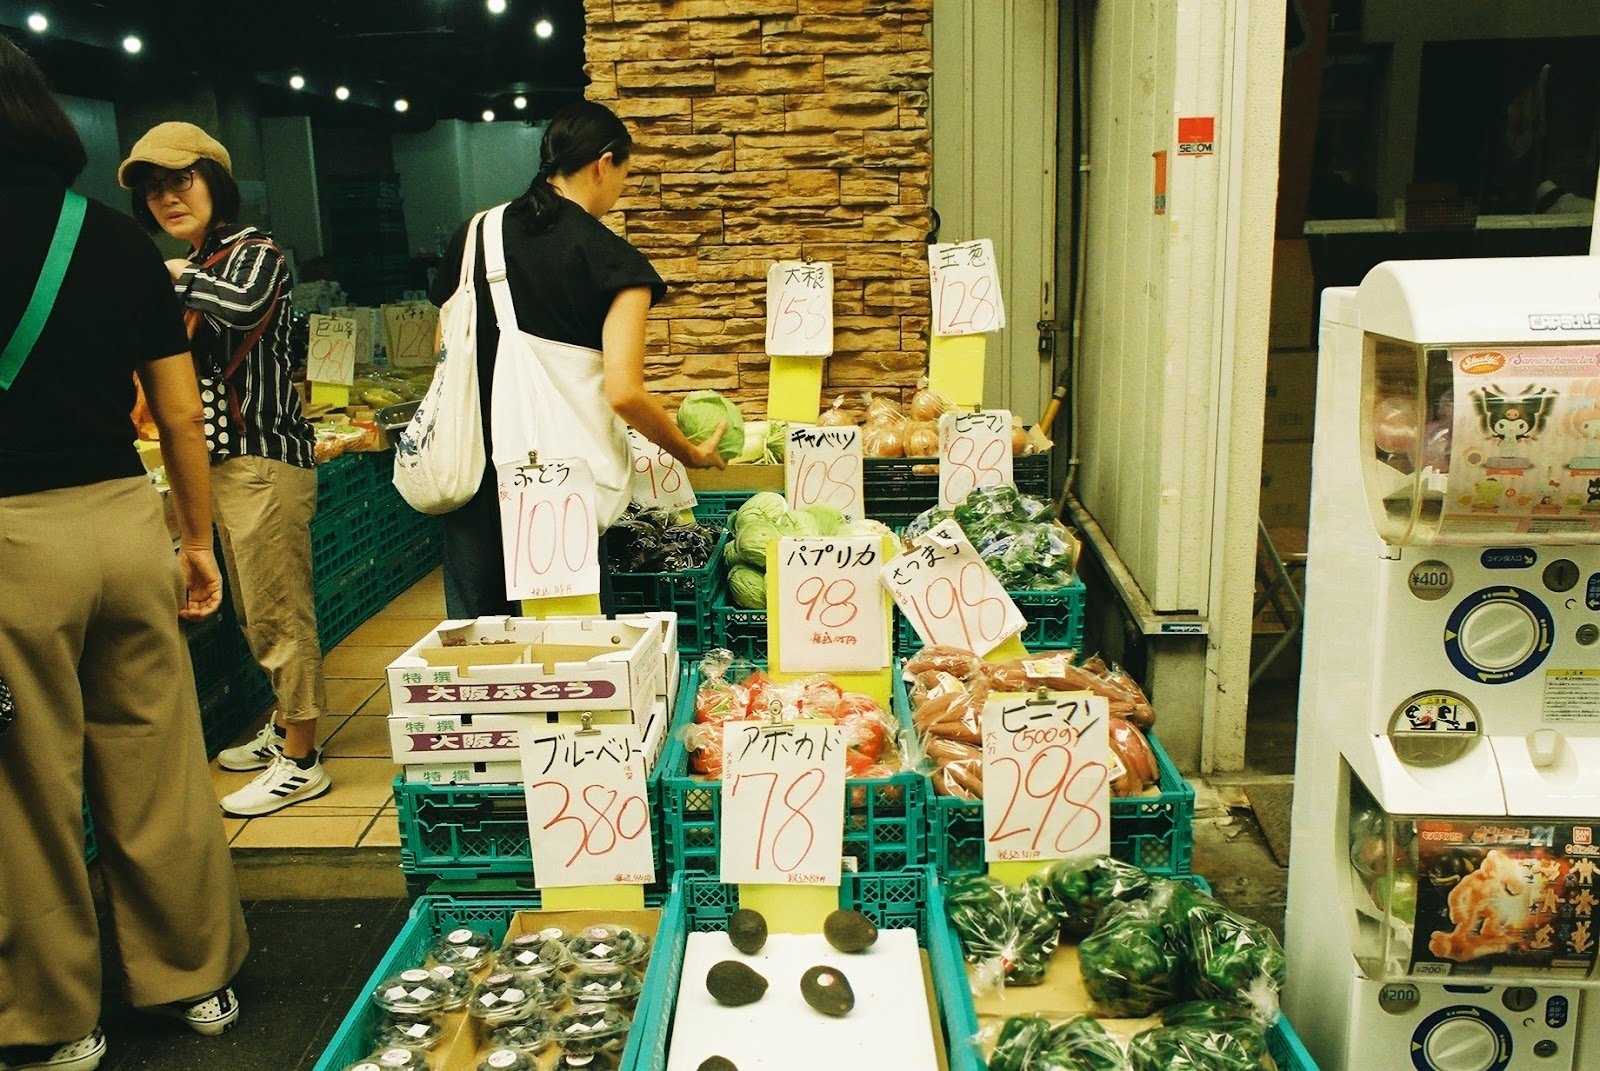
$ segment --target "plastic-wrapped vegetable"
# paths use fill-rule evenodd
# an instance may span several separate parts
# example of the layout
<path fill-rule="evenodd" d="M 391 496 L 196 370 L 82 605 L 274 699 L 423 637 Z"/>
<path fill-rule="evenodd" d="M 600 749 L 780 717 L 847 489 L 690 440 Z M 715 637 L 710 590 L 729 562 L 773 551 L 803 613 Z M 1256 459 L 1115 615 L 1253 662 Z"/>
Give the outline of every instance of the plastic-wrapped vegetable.
<path fill-rule="evenodd" d="M 916 538 L 924 534 L 930 529 L 941 522 L 954 516 L 953 511 L 943 508 L 935 507 L 921 513 L 905 526 L 902 533 L 903 540 L 908 545 Z"/>
<path fill-rule="evenodd" d="M 1161 1012 L 1162 1024 L 1166 1026 L 1207 1026 L 1223 1028 L 1235 1023 L 1255 1021 L 1251 1015 L 1237 1003 L 1194 1000 L 1170 1006 Z"/>
<path fill-rule="evenodd" d="M 1047 879 L 1055 896 L 1064 934 L 1071 939 L 1080 939 L 1093 931 L 1096 920 L 1107 905 L 1114 901 L 1131 901 L 1143 899 L 1150 890 L 1150 877 L 1139 867 L 1105 856 L 1058 861 L 1049 871 Z"/>
<path fill-rule="evenodd" d="M 1136 1035 L 1131 1041 L 1128 1054 L 1133 1071 L 1263 1071 L 1274 1067 L 1267 1046 L 1265 1033 L 1258 1024 L 1246 1021 L 1230 1022 L 1223 1030 L 1214 1025 L 1161 1026 Z"/>
<path fill-rule="evenodd" d="M 1051 1036 L 1051 1026 L 1047 1020 L 1036 1015 L 1010 1017 L 1001 1027 L 988 1063 L 989 1071 L 1032 1071 L 1040 1054 L 1046 1049 Z"/>
<path fill-rule="evenodd" d="M 1260 923 L 1233 912 L 1212 901 L 1190 906 L 1184 914 L 1184 929 L 1191 946 L 1190 958 L 1191 988 L 1195 996 L 1203 1000 L 1231 1001 L 1273 1006 L 1286 978 L 1286 959 L 1274 933 Z"/>
<path fill-rule="evenodd" d="M 1159 782 L 1159 767 L 1153 751 L 1141 731 L 1126 719 L 1114 715 L 1109 718 L 1108 726 L 1110 750 L 1125 771 L 1112 781 L 1112 793 L 1116 796 L 1131 796 L 1142 792 L 1145 787 Z"/>
<path fill-rule="evenodd" d="M 1180 998 L 1183 993 L 1183 956 L 1168 938 L 1160 916 L 1146 901 L 1113 901 L 1103 912 L 1094 931 L 1079 944 L 1079 963 L 1085 987 L 1098 1010 L 1113 1017 L 1141 1018 Z"/>
<path fill-rule="evenodd" d="M 709 560 L 722 531 L 718 527 L 681 522 L 664 511 L 631 505 L 623 517 L 608 531 L 605 543 L 610 568 L 617 573 L 677 572 L 703 568 Z"/>
<path fill-rule="evenodd" d="M 946 888 L 947 914 L 960 939 L 966 959 L 980 966 L 980 972 L 1007 986 L 1039 985 L 1059 939 L 1059 925 L 1042 878 L 1036 876 L 1028 879 L 1021 887 L 1010 887 L 985 875 L 971 875 L 954 878 Z"/>
<path fill-rule="evenodd" d="M 1095 1018 L 1079 1016 L 1053 1028 L 1047 1045 L 1032 1064 L 1033 1071 L 1131 1071 L 1128 1059 L 1121 1047 Z"/>
<path fill-rule="evenodd" d="M 948 673 L 964 681 L 971 680 L 984 666 L 983 660 L 972 651 L 957 647 L 936 645 L 923 647 L 909 658 L 905 666 L 906 672 L 913 675 L 931 671 Z"/>

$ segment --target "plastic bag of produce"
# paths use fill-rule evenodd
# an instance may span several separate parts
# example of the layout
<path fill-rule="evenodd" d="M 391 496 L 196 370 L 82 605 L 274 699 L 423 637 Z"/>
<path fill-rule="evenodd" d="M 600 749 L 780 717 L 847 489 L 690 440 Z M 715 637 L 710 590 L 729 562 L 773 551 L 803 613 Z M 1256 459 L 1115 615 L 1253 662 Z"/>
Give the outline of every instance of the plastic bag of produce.
<path fill-rule="evenodd" d="M 1139 1018 L 1181 998 L 1184 993 L 1183 956 L 1163 928 L 1161 915 L 1146 901 L 1112 901 L 1102 913 L 1093 932 L 1079 944 L 1079 963 L 1085 986 L 1098 1012 L 1112 1017 Z"/>
<path fill-rule="evenodd" d="M 1112 715 L 1108 721 L 1110 751 L 1122 769 L 1122 773 L 1113 778 L 1111 788 L 1114 796 L 1124 797 L 1140 794 L 1148 787 L 1159 783 L 1159 767 L 1152 748 L 1140 730 L 1130 722 L 1120 716 Z"/>
<path fill-rule="evenodd" d="M 1038 985 L 1042 980 L 1059 938 L 1059 923 L 1052 908 L 1048 891 L 1041 877 L 1031 877 L 1016 889 L 981 874 L 954 878 L 946 888 L 946 912 L 960 939 L 966 959 L 980 967 L 973 984 L 975 992 L 991 991 L 999 986 Z"/>
<path fill-rule="evenodd" d="M 1037 1015 L 1008 1017 L 1000 1028 L 987 1064 L 989 1071 L 1032 1071 L 1039 1056 L 1047 1047 L 1051 1034 L 1051 1024 L 1044 1018 Z"/>
<path fill-rule="evenodd" d="M 914 675 L 932 671 L 948 673 L 964 681 L 971 680 L 985 666 L 983 660 L 972 651 L 952 646 L 934 645 L 921 648 L 908 659 L 904 668 L 906 673 Z"/>
<path fill-rule="evenodd" d="M 1202 1000 L 1225 1001 L 1243 1004 L 1263 1011 L 1269 1018 L 1286 977 L 1286 961 L 1282 948 L 1271 930 L 1260 923 L 1231 911 L 1214 901 L 1190 905 L 1183 914 L 1184 932 L 1189 942 L 1190 986 L 1194 996 Z"/>
<path fill-rule="evenodd" d="M 1083 1015 L 1053 1027 L 1047 1045 L 1037 1056 L 1032 1066 L 1033 1071 L 1130 1071 L 1130 1063 L 1120 1044 L 1110 1036 L 1096 1019 Z"/>
<path fill-rule="evenodd" d="M 905 545 L 910 546 L 913 541 L 941 522 L 954 516 L 953 511 L 939 507 L 935 507 L 921 513 L 905 526 L 901 535 Z"/>
<path fill-rule="evenodd" d="M 1132 901 L 1145 899 L 1151 888 L 1149 876 L 1139 867 L 1105 856 L 1058 861 L 1049 871 L 1047 879 L 1054 895 L 1064 934 L 1068 939 L 1077 940 L 1091 933 L 1100 914 L 1112 901 Z"/>
<path fill-rule="evenodd" d="M 982 746 L 981 721 L 982 710 L 990 694 L 988 685 L 981 678 L 971 684 L 927 700 L 913 712 L 913 724 L 919 736 L 927 743 L 932 736 L 978 746 Z"/>
<path fill-rule="evenodd" d="M 841 395 L 834 400 L 831 406 L 820 413 L 817 422 L 819 426 L 827 427 L 840 426 L 853 426 L 859 423 L 855 414 L 847 408 L 845 396 Z"/>
<path fill-rule="evenodd" d="M 932 767 L 929 774 L 930 782 L 936 794 L 971 801 L 983 799 L 983 775 L 982 752 L 977 746 L 943 738 L 930 736 L 923 741 L 924 752 Z"/>
<path fill-rule="evenodd" d="M 1257 1024 L 1244 1019 L 1221 1026 L 1214 1024 L 1158 1027 L 1138 1034 L 1130 1042 L 1128 1054 L 1133 1071 L 1268 1071 L 1275 1067 L 1268 1050 L 1265 1031 Z"/>

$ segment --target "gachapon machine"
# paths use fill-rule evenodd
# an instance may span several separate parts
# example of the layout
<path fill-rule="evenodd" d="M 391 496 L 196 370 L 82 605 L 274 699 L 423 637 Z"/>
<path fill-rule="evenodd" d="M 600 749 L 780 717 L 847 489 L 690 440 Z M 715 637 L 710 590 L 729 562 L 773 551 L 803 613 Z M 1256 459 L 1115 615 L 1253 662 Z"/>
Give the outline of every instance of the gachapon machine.
<path fill-rule="evenodd" d="M 1600 994 L 1595 958 L 1600 944 L 1600 258 L 1383 263 L 1356 288 L 1327 290 L 1323 300 L 1287 925 L 1289 974 L 1284 1008 L 1324 1071 L 1600 1071 Z"/>

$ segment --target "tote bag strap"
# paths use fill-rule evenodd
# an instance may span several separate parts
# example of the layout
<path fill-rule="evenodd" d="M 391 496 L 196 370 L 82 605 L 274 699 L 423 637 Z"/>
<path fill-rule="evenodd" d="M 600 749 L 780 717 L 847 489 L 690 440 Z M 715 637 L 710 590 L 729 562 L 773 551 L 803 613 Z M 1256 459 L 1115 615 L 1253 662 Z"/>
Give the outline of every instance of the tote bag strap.
<path fill-rule="evenodd" d="M 77 243 L 86 210 L 87 199 L 69 189 L 65 194 L 55 230 L 33 293 L 12 336 L 0 353 L 0 390 L 9 390 L 32 351 L 53 309 Z"/>
<path fill-rule="evenodd" d="M 505 250 L 503 242 L 503 222 L 506 203 L 487 211 L 484 222 L 484 258 L 487 277 L 496 314 L 496 321 L 503 336 L 519 332 L 515 307 L 507 279 Z"/>

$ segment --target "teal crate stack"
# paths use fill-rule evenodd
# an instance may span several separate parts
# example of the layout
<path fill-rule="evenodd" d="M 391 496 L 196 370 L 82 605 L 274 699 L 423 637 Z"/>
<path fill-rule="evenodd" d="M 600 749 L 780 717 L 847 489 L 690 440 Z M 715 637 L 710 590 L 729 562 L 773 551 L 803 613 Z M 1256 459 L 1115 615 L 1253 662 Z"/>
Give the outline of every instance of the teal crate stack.
<path fill-rule="evenodd" d="M 714 623 L 713 608 L 719 588 L 723 585 L 722 556 L 728 537 L 724 529 L 705 565 L 697 569 L 663 573 L 612 573 L 611 581 L 615 613 L 621 614 L 651 611 L 675 611 L 678 615 L 678 642 L 680 651 L 687 654 L 698 654 L 714 646 Z"/>
<path fill-rule="evenodd" d="M 766 611 L 740 608 L 733 604 L 731 593 L 725 582 L 717 594 L 713 609 L 716 645 L 730 650 L 737 656 L 752 660 L 765 660 L 768 649 L 768 621 Z"/>
<path fill-rule="evenodd" d="M 924 861 L 927 843 L 926 776 L 911 770 L 903 770 L 885 778 L 847 779 L 843 854 L 858 870 L 876 872 L 898 871 Z M 690 772 L 688 751 L 675 729 L 660 763 L 659 798 L 665 833 L 667 863 L 672 873 L 698 872 L 714 876 L 720 873 L 721 781 L 697 777 Z M 692 720 L 695 694 L 699 680 L 699 667 L 694 665 L 680 691 L 678 728 Z M 902 745 L 910 723 L 902 719 Z"/>
<path fill-rule="evenodd" d="M 517 913 L 539 909 L 539 897 L 456 899 L 429 895 L 415 902 L 409 918 L 360 991 L 360 997 L 341 1022 L 312 1071 L 340 1071 L 372 1053 L 374 1036 L 383 1014 L 366 997 L 386 979 L 424 962 L 433 943 L 444 933 L 461 926 L 487 933 L 498 943 L 503 941 Z M 618 1064 L 629 1071 L 651 1066 L 640 1061 L 640 1053 L 647 1045 L 647 998 L 668 988 L 662 977 L 671 970 L 670 958 L 653 950 L 633 1027 Z M 647 905 L 662 908 L 662 919 L 653 944 L 655 950 L 678 948 L 681 968 L 682 928 L 684 915 L 681 893 L 674 891 L 671 895 L 647 897 Z"/>
<path fill-rule="evenodd" d="M 696 491 L 697 504 L 693 511 L 697 519 L 702 523 L 726 526 L 727 521 L 756 491 Z"/>

